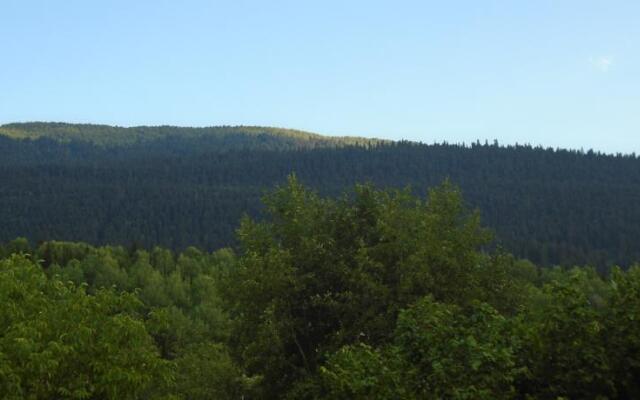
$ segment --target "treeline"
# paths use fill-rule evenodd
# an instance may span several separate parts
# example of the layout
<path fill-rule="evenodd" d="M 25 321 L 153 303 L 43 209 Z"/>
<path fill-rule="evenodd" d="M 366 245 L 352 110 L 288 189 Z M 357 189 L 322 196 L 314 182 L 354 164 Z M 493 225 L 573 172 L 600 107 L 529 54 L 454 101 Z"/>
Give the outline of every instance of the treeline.
<path fill-rule="evenodd" d="M 8 399 L 34 398 L 175 399 L 412 399 L 435 398 L 468 399 L 602 399 L 632 399 L 640 397 L 640 267 L 615 268 L 605 277 L 591 268 L 541 268 L 499 250 L 486 250 L 491 235 L 480 223 L 479 215 L 465 207 L 459 190 L 446 182 L 420 199 L 407 190 L 378 190 L 370 185 L 358 186 L 336 198 L 319 195 L 292 178 L 264 199 L 264 220 L 243 219 L 237 232 L 238 247 L 207 253 L 191 247 L 178 254 L 159 247 L 149 249 L 116 246 L 96 247 L 83 243 L 45 242 L 33 246 L 25 239 L 16 239 L 0 247 L 0 392 Z"/>
<path fill-rule="evenodd" d="M 0 241 L 25 236 L 35 243 L 53 238 L 95 244 L 139 245 L 148 248 L 158 245 L 179 251 L 189 246 L 210 250 L 233 245 L 236 222 L 244 214 L 260 217 L 260 196 L 273 185 L 282 183 L 292 171 L 301 181 L 327 195 L 337 195 L 357 182 L 371 182 L 382 187 L 411 187 L 418 196 L 448 177 L 462 188 L 469 206 L 479 208 L 488 226 L 496 233 L 497 243 L 516 255 L 542 265 L 594 265 L 603 273 L 613 265 L 628 266 L 640 257 L 640 249 L 635 238 L 640 238 L 640 160 L 634 155 L 606 155 L 590 152 L 555 150 L 527 146 L 501 147 L 495 144 L 451 145 L 428 145 L 404 142 L 392 143 L 369 141 L 354 145 L 356 139 L 324 139 L 310 134 L 282 132 L 265 128 L 215 128 L 199 129 L 163 127 L 121 128 L 61 124 L 0 127 L 0 152 Z"/>
<path fill-rule="evenodd" d="M 358 137 L 330 137 L 297 130 L 280 128 L 249 126 L 189 127 L 163 126 L 140 126 L 128 128 L 104 125 L 32 122 L 0 125 L 0 136 L 31 141 L 47 140 L 59 143 L 94 146 L 103 149 L 115 150 L 138 145 L 149 145 L 153 148 L 163 148 L 164 152 L 175 150 L 164 146 L 189 143 L 189 150 L 194 151 L 194 147 L 216 152 L 240 148 L 277 150 L 319 147 L 376 144 L 384 141 L 377 139 L 370 139 Z"/>

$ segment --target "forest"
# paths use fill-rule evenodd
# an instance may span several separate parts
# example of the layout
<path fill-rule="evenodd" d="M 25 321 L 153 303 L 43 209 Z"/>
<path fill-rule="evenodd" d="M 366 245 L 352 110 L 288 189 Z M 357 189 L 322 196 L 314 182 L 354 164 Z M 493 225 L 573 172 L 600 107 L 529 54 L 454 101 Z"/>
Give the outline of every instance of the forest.
<path fill-rule="evenodd" d="M 0 246 L 0 391 L 4 399 L 570 399 L 640 399 L 640 265 L 614 266 L 603 272 L 590 265 L 543 267 L 491 245 L 493 234 L 482 222 L 480 212 L 468 206 L 459 188 L 447 179 L 418 197 L 412 189 L 379 188 L 370 183 L 354 185 L 336 195 L 315 190 L 293 175 L 263 196 L 260 218 L 246 215 L 236 222 L 235 245 L 211 251 L 189 246 L 177 251 L 157 246 L 145 247 L 137 244 L 96 246 L 79 241 L 33 241 L 18 237 Z M 633 159 L 593 156 L 596 163 L 635 163 Z M 588 156 L 568 153 L 563 156 L 581 159 Z M 66 222 L 86 217 L 81 211 Z M 86 212 L 101 203 L 88 202 Z M 55 177 L 56 168 L 42 169 Z M 555 153 L 540 152 L 555 161 Z M 66 215 L 47 216 L 64 220 Z"/>
<path fill-rule="evenodd" d="M 145 248 L 160 246 L 179 253 L 192 246 L 204 251 L 237 246 L 236 225 L 243 215 L 262 219 L 265 209 L 259 199 L 273 187 L 284 183 L 289 174 L 295 173 L 300 182 L 324 196 L 338 197 L 358 183 L 370 183 L 382 188 L 410 188 L 413 195 L 424 196 L 430 188 L 448 179 L 463 190 L 466 207 L 480 210 L 487 227 L 495 234 L 490 245 L 542 266 L 590 265 L 605 275 L 614 266 L 629 267 L 640 258 L 640 223 L 640 159 L 634 154 L 603 154 L 591 151 L 552 149 L 528 145 L 502 146 L 495 142 L 462 144 L 398 142 L 352 137 L 331 137 L 287 129 L 248 127 L 181 128 L 168 126 L 123 128 L 110 126 L 55 123 L 26 123 L 0 125 L 0 242 L 24 236 L 35 244 L 51 240 L 83 242 L 96 246 L 112 245 Z"/>

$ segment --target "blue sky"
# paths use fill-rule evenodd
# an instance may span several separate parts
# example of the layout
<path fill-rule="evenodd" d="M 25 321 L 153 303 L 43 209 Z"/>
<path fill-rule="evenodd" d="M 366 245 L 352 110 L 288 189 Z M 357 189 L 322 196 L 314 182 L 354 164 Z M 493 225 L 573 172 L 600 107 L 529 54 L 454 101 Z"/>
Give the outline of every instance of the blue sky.
<path fill-rule="evenodd" d="M 258 1 L 66 0 L 62 1 L 0 0 L 0 123 L 36 120 L 101 123 L 121 125 L 263 125 L 296 128 L 334 135 L 357 135 L 411 140 L 461 142 L 498 139 L 501 143 L 528 143 L 556 147 L 595 149 L 608 152 L 640 152 L 640 1 L 543 1 L 347 1 Z"/>

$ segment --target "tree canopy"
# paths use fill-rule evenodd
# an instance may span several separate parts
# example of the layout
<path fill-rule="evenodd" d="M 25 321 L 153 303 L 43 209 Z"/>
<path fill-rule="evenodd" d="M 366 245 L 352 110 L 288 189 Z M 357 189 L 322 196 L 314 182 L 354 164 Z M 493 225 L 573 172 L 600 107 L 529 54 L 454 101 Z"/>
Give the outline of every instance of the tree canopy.
<path fill-rule="evenodd" d="M 324 195 L 306 187 L 294 176 L 264 198 L 264 219 L 243 218 L 237 231 L 238 246 L 208 253 L 191 246 L 178 254 L 169 249 L 111 246 L 96 247 L 82 242 L 47 241 L 34 246 L 22 237 L 0 246 L 0 395 L 7 399 L 35 398 L 246 399 L 408 399 L 437 398 L 464 399 L 631 399 L 640 397 L 640 265 L 603 274 L 592 267 L 543 268 L 490 246 L 491 235 L 481 223 L 479 213 L 466 207 L 459 189 L 447 180 L 420 198 L 407 189 L 378 189 L 371 184 L 359 185 L 337 197 Z"/>

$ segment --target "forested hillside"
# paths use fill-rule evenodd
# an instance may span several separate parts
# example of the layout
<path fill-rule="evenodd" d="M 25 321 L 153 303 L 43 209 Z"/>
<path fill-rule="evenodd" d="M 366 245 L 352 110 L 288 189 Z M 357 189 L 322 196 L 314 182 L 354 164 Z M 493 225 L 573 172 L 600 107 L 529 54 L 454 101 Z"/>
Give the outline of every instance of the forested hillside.
<path fill-rule="evenodd" d="M 186 140 L 187 150 L 194 151 L 197 147 L 201 150 L 218 152 L 231 149 L 235 150 L 244 148 L 252 149 L 282 150 L 326 146 L 339 146 L 378 143 L 382 140 L 357 137 L 331 137 L 298 130 L 266 127 L 244 126 L 232 127 L 228 126 L 199 128 L 168 126 L 143 126 L 127 128 L 104 125 L 32 122 L 0 125 L 0 135 L 16 139 L 48 139 L 61 143 L 73 143 L 90 144 L 102 148 L 120 148 L 138 144 L 150 144 L 157 142 L 156 150 L 163 152 L 171 151 L 170 145 L 180 144 L 180 139 Z"/>
<path fill-rule="evenodd" d="M 0 126 L 0 239 L 7 241 L 23 235 L 35 243 L 52 239 L 149 247 L 157 245 L 180 250 L 192 245 L 208 251 L 235 243 L 234 230 L 242 214 L 260 216 L 260 198 L 269 187 L 282 182 L 293 171 L 300 181 L 326 195 L 337 195 L 357 182 L 370 182 L 383 187 L 411 186 L 417 195 L 448 178 L 461 188 L 470 207 L 479 209 L 488 227 L 496 233 L 496 243 L 517 255 L 540 264 L 593 265 L 602 268 L 615 264 L 627 266 L 640 258 L 640 160 L 634 155 L 606 155 L 589 152 L 546 149 L 527 146 L 506 147 L 477 143 L 470 146 L 381 141 L 353 138 L 331 138 L 292 130 L 252 127 L 189 128 L 161 127 L 116 128 L 107 126 L 33 123 Z"/>
<path fill-rule="evenodd" d="M 0 397 L 7 399 L 317 399 L 635 399 L 640 397 L 640 267 L 616 268 L 603 277 L 590 267 L 541 268 L 503 252 L 484 249 L 490 238 L 477 213 L 465 208 L 459 190 L 447 182 L 420 199 L 406 190 L 379 190 L 370 185 L 359 185 L 337 199 L 320 196 L 292 178 L 264 198 L 265 218 L 259 221 L 245 217 L 239 225 L 237 250 L 222 249 L 209 253 L 190 247 L 179 254 L 157 246 L 149 250 L 116 246 L 94 247 L 84 243 L 48 241 L 35 246 L 20 238 L 0 246 Z"/>

